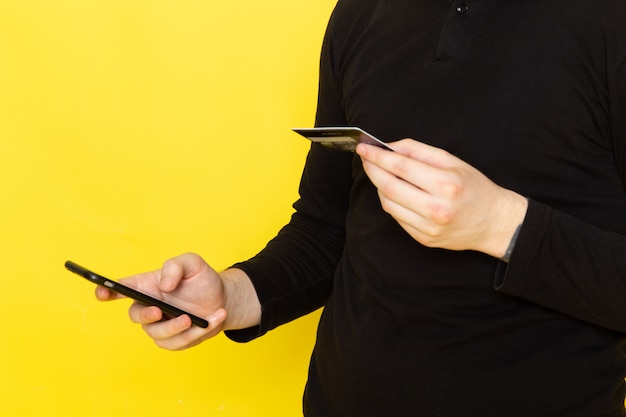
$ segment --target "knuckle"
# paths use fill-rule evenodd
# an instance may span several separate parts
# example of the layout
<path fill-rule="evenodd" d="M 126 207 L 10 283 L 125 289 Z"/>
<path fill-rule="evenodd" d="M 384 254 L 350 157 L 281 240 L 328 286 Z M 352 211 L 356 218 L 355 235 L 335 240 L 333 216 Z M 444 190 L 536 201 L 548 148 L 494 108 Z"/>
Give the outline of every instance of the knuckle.
<path fill-rule="evenodd" d="M 436 225 L 440 226 L 444 226 L 449 225 L 452 221 L 454 217 L 453 212 L 449 208 L 439 205 L 435 205 L 431 207 L 430 214 L 430 220 Z M 429 234 L 430 236 L 435 237 L 439 236 L 441 234 L 441 230 L 438 228 L 433 228 Z"/>
<path fill-rule="evenodd" d="M 405 178 L 409 176 L 412 172 L 411 166 L 408 164 L 406 160 L 402 159 L 394 164 L 393 169 L 393 173 L 394 171 L 395 175 L 401 178 Z"/>
<path fill-rule="evenodd" d="M 455 200 L 461 197 L 464 191 L 463 181 L 461 176 L 458 173 L 450 172 L 446 179 L 441 181 L 439 184 L 439 188 L 442 196 L 449 200 Z"/>
<path fill-rule="evenodd" d="M 397 182 L 391 181 L 381 185 L 379 192 L 382 198 L 387 199 L 393 201 L 397 201 L 401 194 L 401 188 Z"/>
<path fill-rule="evenodd" d="M 456 200 L 462 195 L 463 191 L 463 187 L 459 184 L 455 182 L 447 182 L 441 185 L 441 190 L 444 197 L 450 200 Z"/>

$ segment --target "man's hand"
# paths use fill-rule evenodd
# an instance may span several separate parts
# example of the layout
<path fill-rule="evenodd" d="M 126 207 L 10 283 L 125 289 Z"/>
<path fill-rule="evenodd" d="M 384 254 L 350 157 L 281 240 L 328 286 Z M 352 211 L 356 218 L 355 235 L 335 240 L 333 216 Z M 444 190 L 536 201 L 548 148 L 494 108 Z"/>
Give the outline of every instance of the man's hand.
<path fill-rule="evenodd" d="M 170 350 L 182 350 L 196 345 L 216 335 L 221 331 L 228 328 L 239 328 L 255 325 L 260 319 L 260 307 L 254 291 L 247 277 L 242 271 L 234 270 L 227 271 L 221 276 L 199 256 L 194 254 L 184 254 L 166 261 L 161 270 L 139 274 L 120 280 L 124 284 L 158 298 L 205 319 L 209 321 L 209 327 L 205 329 L 192 325 L 190 318 L 186 314 L 166 321 L 159 307 L 141 305 L 134 302 L 128 311 L 131 321 L 142 325 L 143 329 L 155 342 L 159 347 Z M 97 287 L 95 296 L 103 302 L 124 297 L 103 287 Z M 241 306 L 239 301 L 249 303 Z M 229 301 L 228 293 L 233 294 Z"/>
<path fill-rule="evenodd" d="M 499 258 L 503 256 L 517 228 L 523 221 L 527 208 L 527 201 L 525 197 L 497 185 L 473 167 L 445 151 L 411 139 L 405 139 L 391 144 L 396 152 L 387 151 L 373 146 L 360 144 L 356 151 L 362 158 L 364 170 L 377 189 L 383 209 L 388 213 L 416 240 L 426 246 L 457 250 L 476 250 Z"/>

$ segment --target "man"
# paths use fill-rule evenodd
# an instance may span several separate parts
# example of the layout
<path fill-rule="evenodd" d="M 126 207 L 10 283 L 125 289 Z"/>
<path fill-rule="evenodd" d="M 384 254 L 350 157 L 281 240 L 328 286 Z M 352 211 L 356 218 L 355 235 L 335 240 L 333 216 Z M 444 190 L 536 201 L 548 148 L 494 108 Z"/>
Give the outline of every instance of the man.
<path fill-rule="evenodd" d="M 304 398 L 305 416 L 341 416 L 623 416 L 626 361 L 622 353 L 626 323 L 626 9 L 625 0 L 515 1 L 340 0 L 330 21 L 322 52 L 317 126 L 357 126 L 393 144 L 396 153 L 361 144 L 355 154 L 311 146 L 291 222 L 255 257 L 217 275 L 198 255 L 187 254 L 166 262 L 162 270 L 130 277 L 128 281 L 210 320 L 209 329 L 193 328 L 187 316 L 165 321 L 157 308 L 132 305 L 130 315 L 164 349 L 185 349 L 226 330 L 233 340 L 249 340 L 324 305 Z M 96 294 L 101 301 L 116 297 L 101 287 Z"/>

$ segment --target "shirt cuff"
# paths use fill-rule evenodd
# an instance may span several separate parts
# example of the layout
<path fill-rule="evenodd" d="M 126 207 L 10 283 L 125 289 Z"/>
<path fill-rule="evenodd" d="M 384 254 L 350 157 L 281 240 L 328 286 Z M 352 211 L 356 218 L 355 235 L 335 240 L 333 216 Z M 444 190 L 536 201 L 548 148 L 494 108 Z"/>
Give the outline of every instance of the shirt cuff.
<path fill-rule="evenodd" d="M 514 295 L 519 295 L 523 293 L 527 282 L 525 278 L 534 259 L 544 237 L 551 217 L 551 209 L 547 206 L 531 199 L 529 199 L 528 209 L 524 220 L 519 231 L 515 245 L 508 262 L 500 261 L 497 267 L 494 282 L 494 286 L 495 290 Z"/>

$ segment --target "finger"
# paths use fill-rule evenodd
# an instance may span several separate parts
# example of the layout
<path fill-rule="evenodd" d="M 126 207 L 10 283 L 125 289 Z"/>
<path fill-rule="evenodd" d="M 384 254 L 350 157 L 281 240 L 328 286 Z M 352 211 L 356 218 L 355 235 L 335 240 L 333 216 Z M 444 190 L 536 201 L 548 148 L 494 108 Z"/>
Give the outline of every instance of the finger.
<path fill-rule="evenodd" d="M 191 328 L 192 324 L 191 319 L 186 315 L 183 315 L 165 320 L 161 320 L 149 323 L 143 323 L 142 326 L 144 330 L 150 337 L 156 341 L 170 339 L 178 336 L 183 332 Z"/>
<path fill-rule="evenodd" d="M 444 150 L 412 139 L 404 139 L 393 143 L 394 150 L 398 153 L 406 156 L 414 160 L 420 161 L 426 164 L 434 167 L 443 168 L 449 167 L 454 158 L 451 154 Z"/>
<path fill-rule="evenodd" d="M 431 194 L 399 178 L 382 168 L 365 160 L 363 166 L 372 182 L 377 188 L 383 210 L 389 214 L 406 229 L 412 228 L 411 234 L 415 236 L 419 235 L 431 237 L 437 236 L 441 231 L 441 227 L 450 223 L 455 214 L 455 210 L 448 200 L 437 194 Z M 437 192 L 442 193 L 441 189 Z"/>
<path fill-rule="evenodd" d="M 174 318 L 173 319 L 152 324 L 143 325 L 144 330 L 155 342 L 159 347 L 170 350 L 181 350 L 189 348 L 198 344 L 216 335 L 221 329 L 226 316 L 225 309 L 220 309 L 206 319 L 211 323 L 208 328 L 204 329 L 196 326 L 193 326 L 189 317 L 185 315 Z"/>
<path fill-rule="evenodd" d="M 125 298 L 126 297 L 122 295 L 108 289 L 108 288 L 101 286 L 97 286 L 95 290 L 95 295 L 98 301 L 111 301 L 123 298 Z"/>
<path fill-rule="evenodd" d="M 410 208 L 405 207 L 392 201 L 386 201 L 382 203 L 385 211 L 393 217 L 399 225 L 418 241 L 429 246 L 439 238 L 443 229 L 446 225 L 445 221 L 437 221 L 437 216 L 427 212 L 425 215 Z"/>
<path fill-rule="evenodd" d="M 441 167 L 448 166 L 450 154 L 443 149 L 431 146 L 413 139 L 406 138 L 395 142 L 390 142 L 389 145 L 393 145 L 394 153 L 380 147 L 363 143 L 358 144 L 356 150 L 359 155 L 366 153 L 370 154 L 376 151 L 389 152 L 392 154 L 401 155 L 426 163 L 433 166 Z"/>
<path fill-rule="evenodd" d="M 427 192 L 411 183 L 394 175 L 388 171 L 370 162 L 364 161 L 363 166 L 369 178 L 377 189 L 383 208 L 387 212 L 393 215 L 396 212 L 395 205 L 401 206 L 405 209 L 420 213 L 424 213 L 432 203 L 432 196 Z"/>
<path fill-rule="evenodd" d="M 159 289 L 164 292 L 170 292 L 176 289 L 182 280 L 198 274 L 204 265 L 202 258 L 195 254 L 187 253 L 165 261 L 161 271 L 159 285 Z"/>
<path fill-rule="evenodd" d="M 436 165 L 432 165 L 419 159 L 415 159 L 408 155 L 407 144 L 401 141 L 403 149 L 407 153 L 397 152 L 391 152 L 369 145 L 358 146 L 357 152 L 361 157 L 364 162 L 368 162 L 413 185 L 430 193 L 436 192 L 439 183 L 445 179 L 446 172 Z M 371 180 L 370 172 L 366 171 Z"/>
<path fill-rule="evenodd" d="M 142 304 L 135 302 L 130 306 L 128 313 L 130 318 L 132 322 L 139 324 L 149 324 L 158 322 L 163 319 L 163 313 L 158 307 L 154 306 L 146 306 Z"/>

